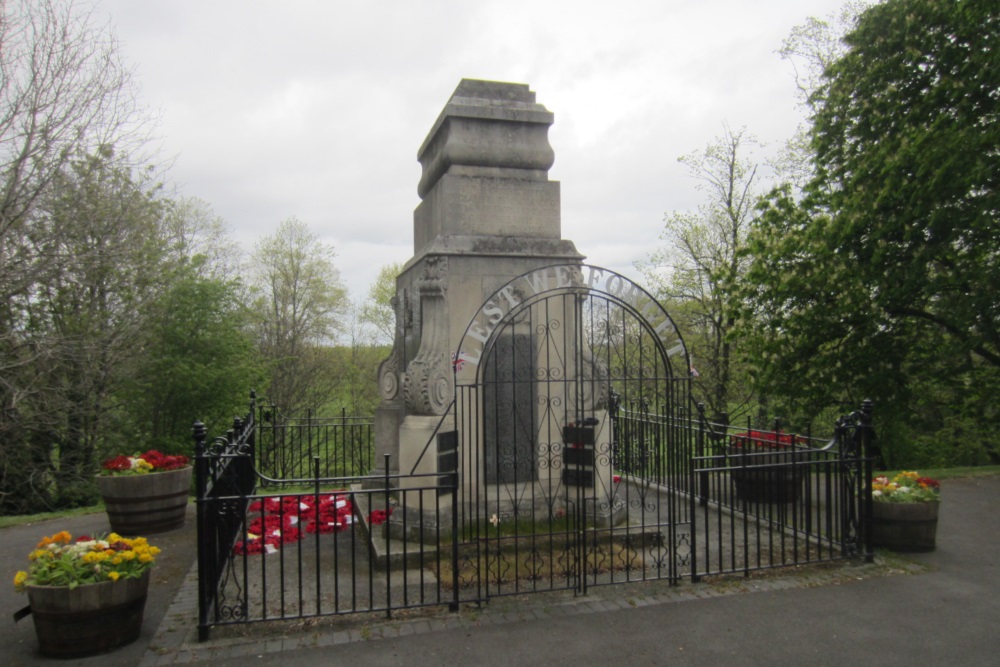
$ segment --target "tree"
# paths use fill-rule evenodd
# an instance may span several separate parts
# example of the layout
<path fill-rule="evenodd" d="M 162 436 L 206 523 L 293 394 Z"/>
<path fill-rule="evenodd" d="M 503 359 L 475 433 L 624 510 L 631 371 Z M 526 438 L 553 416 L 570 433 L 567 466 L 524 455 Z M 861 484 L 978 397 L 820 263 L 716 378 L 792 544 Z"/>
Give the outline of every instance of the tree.
<path fill-rule="evenodd" d="M 115 145 L 119 156 L 132 155 L 147 144 L 150 115 L 138 104 L 132 73 L 122 58 L 112 27 L 95 23 L 94 9 L 68 0 L 7 0 L 0 5 L 0 198 L 0 266 L 0 302 L 21 289 L 31 278 L 23 273 L 24 264 L 18 260 L 18 240 L 36 203 L 73 156 L 96 151 L 100 146 Z M 135 163 L 148 161 L 142 156 Z"/>
<path fill-rule="evenodd" d="M 239 244 L 232 239 L 228 223 L 214 212 L 210 204 L 198 198 L 188 197 L 170 201 L 165 220 L 166 232 L 170 241 L 172 252 L 178 259 L 193 258 L 203 258 L 192 265 L 199 275 L 224 280 L 232 280 L 238 277 L 243 263 L 243 254 Z"/>
<path fill-rule="evenodd" d="M 335 349 L 331 350 L 331 359 L 335 365 L 337 376 L 337 399 L 332 407 L 345 410 L 352 415 L 373 415 L 381 400 L 378 388 L 378 370 L 380 362 L 392 351 L 388 343 L 383 343 L 383 334 L 377 333 L 373 334 L 370 320 L 365 320 L 364 309 L 359 313 L 357 307 L 352 307 L 347 319 L 347 326 L 340 338 L 341 342 Z"/>
<path fill-rule="evenodd" d="M 396 279 L 402 271 L 403 264 L 398 262 L 382 266 L 374 283 L 370 286 L 367 299 L 360 309 L 360 321 L 374 328 L 375 342 L 382 345 L 391 345 L 395 339 L 396 318 L 394 304 L 396 296 Z"/>
<path fill-rule="evenodd" d="M 262 385 L 263 374 L 249 323 L 252 319 L 248 305 L 243 302 L 244 291 L 238 282 L 203 275 L 200 264 L 206 260 L 201 256 L 181 265 L 172 276 L 165 292 L 153 307 L 147 320 L 146 342 L 135 371 L 124 387 L 130 398 L 122 401 L 133 426 L 131 431 L 141 433 L 147 445 L 172 454 L 190 451 L 192 421 L 196 418 L 205 424 L 211 434 L 227 430 L 233 417 L 245 412 L 249 389 Z"/>
<path fill-rule="evenodd" d="M 865 0 L 848 0 L 837 12 L 825 18 L 809 17 L 804 24 L 795 26 L 778 51 L 782 58 L 792 65 L 799 107 L 811 118 L 818 110 L 818 101 L 814 94 L 822 86 L 827 69 L 847 52 L 847 46 L 842 37 L 856 24 L 857 18 L 871 3 Z M 809 124 L 800 124 L 775 161 L 775 167 L 780 177 L 793 183 L 802 188 L 812 175 L 813 153 L 810 145 Z"/>
<path fill-rule="evenodd" d="M 258 342 L 263 357 L 270 366 L 270 382 L 266 397 L 288 413 L 307 407 L 320 407 L 334 394 L 336 382 L 323 349 L 334 343 L 348 305 L 347 293 L 333 261 L 335 255 L 333 247 L 323 243 L 298 218 L 290 217 L 281 223 L 275 234 L 260 241 L 255 248 L 251 262 L 260 296 L 257 308 L 259 329 Z"/>
<path fill-rule="evenodd" d="M 32 258 L 34 281 L 8 302 L 8 336 L 6 386 L 9 407 L 2 416 L 6 442 L 23 446 L 22 471 L 11 471 L 5 489 L 17 488 L 17 473 L 30 472 L 33 481 L 30 493 L 12 494 L 23 501 L 34 496 L 64 505 L 86 500 L 107 418 L 117 389 L 137 357 L 145 336 L 144 315 L 161 290 L 166 246 L 159 227 L 162 207 L 154 189 L 135 179 L 132 170 L 118 166 L 113 148 L 103 147 L 97 154 L 77 156 L 52 178 L 52 187 L 37 199 L 24 240 L 26 255 Z"/>
<path fill-rule="evenodd" d="M 946 401 L 955 406 L 970 406 L 969 391 L 994 386 L 1000 363 L 1000 309 L 993 294 L 1000 277 L 1000 236 L 998 230 L 1000 163 L 1000 67 L 1000 13 L 994 3 L 977 0 L 889 0 L 864 12 L 845 40 L 849 50 L 828 68 L 826 79 L 814 96 L 817 108 L 811 133 L 816 171 L 799 202 L 786 190 L 773 194 L 750 247 L 753 260 L 744 297 L 752 299 L 765 325 L 757 329 L 764 374 L 788 395 L 808 398 L 813 409 L 864 393 L 880 403 L 887 418 L 917 418 L 917 406 L 930 395 L 928 387 L 950 387 Z M 911 434 L 904 423 L 884 430 L 886 444 L 900 452 Z M 995 421 L 996 415 L 980 410 L 977 418 Z"/>
<path fill-rule="evenodd" d="M 111 26 L 97 22 L 93 8 L 67 0 L 8 0 L 0 4 L 0 441 L 0 506 L 5 512 L 73 503 L 75 484 L 54 484 L 53 472 L 92 475 L 88 467 L 93 451 L 94 416 L 105 413 L 101 401 L 108 378 L 105 355 L 122 339 L 102 339 L 95 327 L 119 304 L 99 287 L 114 281 L 114 260 L 101 272 L 97 267 L 118 245 L 113 241 L 105 248 L 93 225 L 104 223 L 91 215 L 115 196 L 106 189 L 149 158 L 144 152 L 152 125 L 150 116 L 138 103 L 132 73 L 122 58 Z M 78 216 L 67 207 L 75 196 L 89 207 Z M 71 281 L 85 278 L 93 282 L 74 286 Z"/>
<path fill-rule="evenodd" d="M 743 275 L 748 261 L 742 254 L 759 197 L 756 165 L 746 156 L 758 142 L 743 129 L 734 132 L 726 126 L 724 134 L 708 145 L 704 151 L 679 158 L 707 196 L 696 212 L 673 212 L 665 215 L 665 228 L 660 238 L 666 244 L 639 266 L 656 289 L 658 298 L 665 301 L 680 329 L 692 358 L 695 394 L 717 418 L 727 415 L 735 417 L 749 409 L 750 396 L 744 382 L 736 382 L 739 364 L 729 335 L 735 322 L 728 298 L 731 284 Z"/>

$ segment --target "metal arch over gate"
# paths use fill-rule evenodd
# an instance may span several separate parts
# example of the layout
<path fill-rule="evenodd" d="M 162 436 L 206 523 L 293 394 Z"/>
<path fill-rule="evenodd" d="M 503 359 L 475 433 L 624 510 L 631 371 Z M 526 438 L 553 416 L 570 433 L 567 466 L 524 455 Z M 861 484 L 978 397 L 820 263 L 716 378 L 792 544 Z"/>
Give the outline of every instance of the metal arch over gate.
<path fill-rule="evenodd" d="M 451 468 L 459 471 L 460 550 L 466 571 L 475 571 L 483 597 L 565 588 L 584 591 L 588 586 L 644 579 L 677 579 L 691 559 L 691 534 L 688 504 L 679 492 L 689 486 L 692 449 L 690 367 L 687 351 L 670 316 L 648 292 L 622 275 L 600 267 L 564 263 L 537 269 L 511 280 L 487 299 L 468 325 L 454 358 L 457 453 Z"/>

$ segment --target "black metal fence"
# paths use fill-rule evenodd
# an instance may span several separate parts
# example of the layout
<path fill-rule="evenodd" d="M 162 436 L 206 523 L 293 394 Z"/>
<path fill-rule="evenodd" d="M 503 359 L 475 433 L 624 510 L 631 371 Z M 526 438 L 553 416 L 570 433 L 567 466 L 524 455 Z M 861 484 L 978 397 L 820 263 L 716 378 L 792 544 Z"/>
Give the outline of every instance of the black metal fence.
<path fill-rule="evenodd" d="M 442 507 L 442 498 L 456 493 L 454 476 L 408 475 L 406 492 L 399 491 L 401 476 L 350 474 L 371 468 L 371 419 L 282 419 L 269 407 L 257 406 L 252 394 L 249 412 L 226 435 L 209 441 L 203 425 L 195 424 L 198 530 L 199 604 L 199 638 L 205 640 L 216 626 L 365 612 L 390 614 L 393 610 L 433 605 L 456 605 L 461 596 L 457 547 L 450 538 L 454 528 L 454 507 Z M 292 451 L 261 456 L 262 440 L 269 449 L 285 447 Z M 260 465 L 270 473 L 288 473 L 278 479 L 262 473 Z"/>
<path fill-rule="evenodd" d="M 679 418 L 651 410 L 646 406 L 624 406 L 614 414 L 616 426 L 615 468 L 648 480 L 686 498 L 675 519 L 690 526 L 690 556 L 683 565 L 695 580 L 704 576 L 735 573 L 859 557 L 872 558 L 866 517 L 870 517 L 872 467 L 871 444 L 873 433 L 871 403 L 866 401 L 862 408 L 837 420 L 826 439 L 786 431 L 778 420 L 768 428 L 755 428 L 750 422 L 741 427 L 708 421 L 701 405 L 694 419 Z M 680 428 L 694 432 L 692 452 L 668 452 L 660 444 L 667 441 L 667 431 Z M 682 455 L 685 480 L 676 478 L 677 466 L 668 462 Z"/>
<path fill-rule="evenodd" d="M 871 442 L 873 435 L 870 403 L 838 420 L 829 439 L 818 439 L 773 428 L 764 430 L 711 423 L 702 415 L 656 414 L 643 404 L 615 406 L 612 412 L 613 523 L 597 524 L 581 502 L 563 517 L 550 513 L 528 528 L 486 503 L 471 540 L 459 523 L 472 506 L 461 498 L 457 474 L 361 475 L 373 467 L 370 451 L 356 442 L 370 437 L 370 420 L 278 420 L 251 402 L 250 411 L 224 436 L 210 441 L 196 424 L 199 552 L 199 636 L 206 639 L 212 626 L 364 612 L 390 614 L 397 609 L 484 601 L 495 595 L 628 582 L 668 576 L 673 581 L 787 566 L 872 556 L 866 520 L 871 511 Z M 290 447 L 292 454 L 261 458 L 259 448 L 263 438 L 271 449 Z M 292 471 L 292 476 L 272 477 L 259 469 L 277 460 L 288 467 L 269 468 L 268 472 Z M 685 437 L 669 437 L 671 429 Z"/>
<path fill-rule="evenodd" d="M 200 422 L 194 423 L 199 589 L 199 634 L 202 639 L 208 638 L 206 620 L 220 608 L 218 594 L 220 583 L 231 564 L 231 550 L 236 537 L 244 528 L 244 519 L 249 496 L 254 492 L 256 481 L 253 460 L 256 431 L 254 417 L 254 397 L 251 393 L 250 409 L 244 418 L 234 420 L 233 426 L 225 435 L 208 442 L 205 426 Z"/>
<path fill-rule="evenodd" d="M 313 410 L 307 410 L 303 416 L 287 416 L 274 404 L 262 404 L 257 406 L 258 431 L 255 452 L 255 464 L 262 477 L 262 483 L 266 486 L 269 480 L 284 480 L 313 477 L 314 461 L 319 459 L 321 468 L 321 477 L 348 477 L 366 475 L 374 468 L 374 435 L 372 418 L 348 416 L 343 409 L 339 417 L 317 417 Z"/>

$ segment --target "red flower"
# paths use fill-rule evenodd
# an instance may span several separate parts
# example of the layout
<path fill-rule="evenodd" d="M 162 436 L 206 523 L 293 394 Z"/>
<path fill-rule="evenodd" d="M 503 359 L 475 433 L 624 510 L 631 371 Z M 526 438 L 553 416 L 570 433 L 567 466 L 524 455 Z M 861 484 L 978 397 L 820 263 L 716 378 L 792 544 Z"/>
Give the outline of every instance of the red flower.
<path fill-rule="evenodd" d="M 734 447 L 740 447 L 747 446 L 759 448 L 772 449 L 789 447 L 796 444 L 801 445 L 806 444 L 806 439 L 801 436 L 795 436 L 789 433 L 750 430 L 750 431 L 735 434 L 730 437 L 730 445 Z"/>
<path fill-rule="evenodd" d="M 373 526 L 380 525 L 385 522 L 394 509 L 390 507 L 388 511 L 384 510 L 378 510 L 378 509 L 371 511 L 368 518 L 369 524 Z"/>
<path fill-rule="evenodd" d="M 165 471 L 174 470 L 185 467 L 190 463 L 188 457 L 181 455 L 166 455 L 156 450 L 150 450 L 139 457 L 151 464 L 155 471 Z"/>
<path fill-rule="evenodd" d="M 129 457 L 123 456 L 116 456 L 103 462 L 102 467 L 108 470 L 115 471 L 131 470 L 131 463 Z"/>
<path fill-rule="evenodd" d="M 347 496 L 340 494 L 323 494 L 319 496 L 307 495 L 274 496 L 255 501 L 248 506 L 248 514 L 260 513 L 247 524 L 247 532 L 258 537 L 238 542 L 233 549 L 234 555 L 266 553 L 268 544 L 275 550 L 282 545 L 299 541 L 308 533 L 332 533 L 345 530 L 349 527 L 353 513 L 353 506 Z M 303 532 L 301 522 L 306 524 Z"/>
<path fill-rule="evenodd" d="M 291 526 L 281 528 L 281 532 L 280 536 L 283 543 L 290 543 L 299 541 L 302 537 L 302 535 L 298 528 Z"/>
<path fill-rule="evenodd" d="M 189 465 L 188 457 L 181 455 L 166 455 L 156 450 L 150 450 L 136 457 L 116 456 L 105 460 L 102 464 L 103 468 L 110 471 L 127 471 L 132 469 L 132 458 L 138 458 L 143 460 L 151 465 L 153 471 L 167 471 L 179 469 Z"/>

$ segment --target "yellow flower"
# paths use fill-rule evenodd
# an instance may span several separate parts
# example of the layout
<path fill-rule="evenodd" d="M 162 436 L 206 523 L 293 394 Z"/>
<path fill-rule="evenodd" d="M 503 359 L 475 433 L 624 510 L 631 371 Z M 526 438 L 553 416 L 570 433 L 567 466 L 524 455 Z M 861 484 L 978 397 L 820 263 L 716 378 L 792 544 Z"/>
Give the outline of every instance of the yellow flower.
<path fill-rule="evenodd" d="M 102 551 L 91 551 L 83 554 L 82 560 L 84 563 L 91 564 L 100 563 L 109 559 L 109 555 Z"/>
<path fill-rule="evenodd" d="M 121 575 L 119 572 L 115 571 L 111 571 L 107 573 L 108 578 L 112 581 L 118 581 Z"/>
<path fill-rule="evenodd" d="M 15 590 L 19 591 L 23 590 L 26 582 L 28 578 L 28 573 L 24 571 L 19 571 L 15 574 L 14 581 Z"/>

